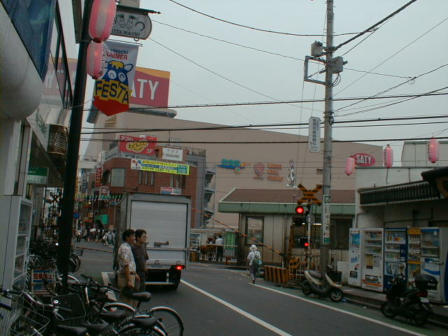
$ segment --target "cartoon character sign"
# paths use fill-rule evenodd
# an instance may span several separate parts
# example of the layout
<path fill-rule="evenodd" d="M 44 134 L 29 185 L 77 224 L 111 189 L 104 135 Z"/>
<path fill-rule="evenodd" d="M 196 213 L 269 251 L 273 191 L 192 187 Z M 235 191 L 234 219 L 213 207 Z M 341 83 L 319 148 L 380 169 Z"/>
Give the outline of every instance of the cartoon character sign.
<path fill-rule="evenodd" d="M 133 83 L 133 79 L 135 72 L 135 67 L 137 52 L 135 51 L 135 57 L 131 57 L 132 55 L 129 49 L 131 47 L 137 48 L 136 46 L 115 42 L 107 41 L 104 58 L 105 58 L 105 68 L 104 75 L 95 82 L 94 97 L 94 106 L 104 113 L 109 116 L 129 110 L 129 101 L 131 94 L 131 89 L 129 83 Z"/>

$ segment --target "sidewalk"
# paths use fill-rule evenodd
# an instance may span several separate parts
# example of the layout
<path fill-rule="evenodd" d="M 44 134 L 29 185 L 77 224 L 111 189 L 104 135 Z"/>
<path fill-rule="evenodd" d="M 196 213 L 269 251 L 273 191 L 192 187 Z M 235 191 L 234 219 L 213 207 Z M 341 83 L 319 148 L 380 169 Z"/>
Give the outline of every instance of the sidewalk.
<path fill-rule="evenodd" d="M 386 295 L 383 293 L 371 291 L 366 290 L 359 288 L 344 286 L 343 289 L 345 297 L 347 301 L 358 304 L 378 309 L 380 309 L 381 305 L 386 301 Z M 430 317 L 430 322 L 442 327 L 448 328 L 448 305 L 444 306 L 443 305 L 431 304 L 434 314 Z"/>

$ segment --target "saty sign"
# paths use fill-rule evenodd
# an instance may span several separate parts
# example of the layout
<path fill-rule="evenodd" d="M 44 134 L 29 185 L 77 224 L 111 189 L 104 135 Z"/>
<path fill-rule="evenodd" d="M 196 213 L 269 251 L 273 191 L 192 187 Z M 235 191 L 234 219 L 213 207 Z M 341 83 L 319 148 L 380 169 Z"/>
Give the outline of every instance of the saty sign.
<path fill-rule="evenodd" d="M 138 49 L 138 45 L 112 41 L 106 41 L 104 44 L 104 53 L 103 58 L 105 67 L 103 76 L 96 80 L 94 91 L 94 106 L 105 114 L 109 116 L 128 110 L 131 93 L 131 87 L 130 83 L 133 83 L 136 65 Z"/>
<path fill-rule="evenodd" d="M 355 163 L 357 166 L 366 167 L 372 166 L 374 165 L 376 161 L 374 156 L 370 154 L 364 153 L 357 153 L 351 156 L 355 159 Z"/>

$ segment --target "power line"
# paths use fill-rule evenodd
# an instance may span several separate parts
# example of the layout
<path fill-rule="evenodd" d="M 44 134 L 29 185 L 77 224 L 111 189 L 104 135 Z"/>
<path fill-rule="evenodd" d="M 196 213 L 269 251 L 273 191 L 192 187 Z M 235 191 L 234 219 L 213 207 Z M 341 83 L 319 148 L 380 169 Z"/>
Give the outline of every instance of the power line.
<path fill-rule="evenodd" d="M 302 37 L 320 37 L 324 34 L 304 34 L 285 32 L 271 30 L 259 28 L 254 27 L 237 23 L 216 17 L 206 13 L 197 10 L 182 4 L 176 1 L 172 0 L 167 0 L 175 4 L 193 12 L 207 17 L 221 22 L 233 25 L 239 27 L 257 31 L 275 34 L 291 36 Z M 334 36 L 339 36 L 359 34 L 357 33 L 341 33 L 339 34 L 334 34 Z"/>
<path fill-rule="evenodd" d="M 447 66 L 448 66 L 448 62 L 447 64 L 442 65 L 435 68 L 426 72 L 420 74 L 407 80 L 402 82 L 387 89 L 379 92 L 372 96 L 370 97 L 374 97 L 383 94 L 399 87 L 407 83 L 414 81 L 419 78 L 439 70 Z M 346 108 L 360 103 L 364 101 L 365 100 L 362 100 L 358 101 L 342 107 L 336 110 L 335 112 L 337 112 Z"/>
<path fill-rule="evenodd" d="M 213 74 L 218 77 L 238 86 L 256 94 L 278 101 L 278 99 L 251 88 L 222 75 L 202 65 L 195 61 L 176 51 L 153 39 L 151 39 L 152 41 L 160 46 L 165 49 L 190 62 L 200 68 L 208 72 Z M 297 107 L 293 106 L 291 106 L 295 108 Z"/>
<path fill-rule="evenodd" d="M 301 140 L 293 141 L 194 141 L 162 140 L 159 142 L 166 144 L 230 144 L 228 145 L 237 144 L 287 144 L 308 143 L 308 140 L 300 141 Z M 432 139 L 440 140 L 444 140 L 448 139 L 448 136 L 444 137 L 424 137 L 416 138 L 418 137 L 408 138 L 394 138 L 372 139 L 366 139 L 344 140 L 333 140 L 332 143 L 351 143 L 374 142 L 380 142 L 403 141 L 426 141 Z M 96 138 L 90 139 L 86 138 L 82 138 L 81 141 L 90 141 L 111 142 L 115 142 L 119 140 L 113 139 L 106 139 Z M 140 142 L 144 143 L 149 141 L 143 140 L 136 141 L 130 140 L 124 142 Z"/>
<path fill-rule="evenodd" d="M 255 125 L 251 124 L 247 125 L 225 125 L 205 127 L 179 128 L 121 128 L 108 132 L 84 132 L 81 134 L 111 134 L 129 132 L 129 133 L 136 132 L 164 132 L 199 131 L 219 130 L 234 129 L 261 128 L 267 127 L 296 126 L 305 126 L 309 123 L 276 123 L 274 124 L 259 124 Z M 406 117 L 384 118 L 378 118 L 355 120 L 341 120 L 333 122 L 336 124 L 359 123 L 374 122 L 388 122 L 395 121 L 437 119 L 448 118 L 448 115 L 437 115 L 433 116 L 418 116 Z M 84 129 L 111 130 L 111 128 L 84 127 Z"/>
<path fill-rule="evenodd" d="M 354 112 L 346 113 L 339 116 L 346 116 L 363 113 L 368 112 L 374 110 L 378 110 L 383 108 L 388 107 L 399 104 L 418 98 L 419 97 L 409 97 L 409 98 L 394 102 L 386 104 L 380 107 L 371 108 Z M 448 87 L 445 87 L 443 88 L 431 91 L 427 92 L 431 94 L 432 94 L 435 92 L 440 91 Z"/>
<path fill-rule="evenodd" d="M 333 48 L 333 52 L 345 45 L 349 43 L 363 35 L 373 30 L 377 27 L 391 18 L 397 14 L 402 11 L 413 3 L 417 1 L 418 0 L 412 0 L 407 3 L 381 20 L 376 23 L 368 28 L 349 39 L 344 42 L 341 43 L 337 46 Z"/>
<path fill-rule="evenodd" d="M 448 16 L 441 21 L 436 24 L 415 39 L 410 42 L 391 55 L 375 66 L 368 71 L 372 71 L 376 69 L 394 57 L 413 44 L 417 41 L 422 38 L 428 34 L 433 30 L 448 20 Z M 353 85 L 366 76 L 366 73 L 350 83 L 341 90 L 334 95 L 338 95 Z"/>
<path fill-rule="evenodd" d="M 314 103 L 319 102 L 324 102 L 326 99 L 306 99 L 304 100 L 266 101 L 264 102 L 251 102 L 229 103 L 203 104 L 197 104 L 175 105 L 166 107 L 172 109 L 191 108 L 201 108 L 222 107 L 245 106 L 273 105 L 284 104 Z M 439 93 L 432 93 L 412 94 L 394 95 L 374 97 L 367 96 L 356 97 L 334 98 L 333 101 L 343 101 L 366 100 L 377 100 L 399 98 L 406 98 L 411 97 L 415 98 L 437 96 L 441 96 L 448 95 L 448 92 L 443 92 Z M 128 112 L 150 110 L 154 108 L 148 107 L 146 108 L 130 108 Z M 447 86 L 430 92 L 440 91 L 448 88 Z"/>
<path fill-rule="evenodd" d="M 302 58 L 286 55 L 279 53 L 249 46 L 233 42 L 215 37 L 208 35 L 203 34 L 182 28 L 169 24 L 158 21 L 153 19 L 152 21 L 169 27 L 178 30 L 202 37 L 217 41 L 231 45 L 263 53 L 274 56 L 277 56 L 295 61 L 304 61 L 304 59 Z M 409 76 L 404 76 L 389 74 L 374 72 L 370 72 L 363 70 L 356 69 L 348 67 L 344 67 L 344 69 L 352 71 L 387 77 L 400 78 L 412 78 Z"/>

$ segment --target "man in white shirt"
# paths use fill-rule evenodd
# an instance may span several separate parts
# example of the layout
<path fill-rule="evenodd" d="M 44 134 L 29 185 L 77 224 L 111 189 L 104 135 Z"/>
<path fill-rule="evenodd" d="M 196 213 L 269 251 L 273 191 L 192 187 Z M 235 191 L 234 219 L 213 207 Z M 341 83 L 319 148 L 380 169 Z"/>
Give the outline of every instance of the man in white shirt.
<path fill-rule="evenodd" d="M 218 262 L 222 262 L 223 256 L 223 249 L 224 241 L 221 235 L 218 235 L 218 239 L 217 237 L 215 242 L 216 248 L 216 261 Z"/>
<path fill-rule="evenodd" d="M 117 257 L 118 264 L 119 268 L 118 271 L 117 286 L 121 291 L 120 300 L 125 303 L 135 305 L 135 300 L 129 298 L 125 294 L 132 292 L 135 287 L 136 277 L 138 281 L 138 276 L 136 273 L 136 266 L 131 246 L 135 241 L 135 234 L 133 229 L 129 229 L 124 231 L 122 235 L 123 241 L 118 250 Z"/>

